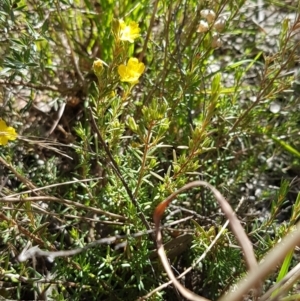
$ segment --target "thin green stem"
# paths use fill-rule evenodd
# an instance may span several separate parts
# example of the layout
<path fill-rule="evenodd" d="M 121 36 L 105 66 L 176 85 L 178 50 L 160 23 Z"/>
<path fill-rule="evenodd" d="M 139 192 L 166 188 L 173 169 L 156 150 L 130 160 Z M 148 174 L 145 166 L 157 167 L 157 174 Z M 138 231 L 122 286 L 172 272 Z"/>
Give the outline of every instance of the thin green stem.
<path fill-rule="evenodd" d="M 134 194 L 135 199 L 136 198 L 138 194 L 138 191 L 140 187 L 142 180 L 142 179 L 144 175 L 147 158 L 148 151 L 150 147 L 149 146 L 150 141 L 152 134 L 151 130 L 153 126 L 153 124 L 151 124 L 148 130 L 146 140 L 143 142 L 145 143 L 144 150 L 143 154 L 142 163 L 139 175 L 136 187 Z"/>

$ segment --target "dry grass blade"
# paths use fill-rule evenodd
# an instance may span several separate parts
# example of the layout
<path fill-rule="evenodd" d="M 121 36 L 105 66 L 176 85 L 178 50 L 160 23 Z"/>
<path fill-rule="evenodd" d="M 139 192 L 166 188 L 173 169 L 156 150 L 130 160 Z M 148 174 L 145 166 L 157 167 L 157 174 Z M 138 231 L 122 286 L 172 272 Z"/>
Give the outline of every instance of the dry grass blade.
<path fill-rule="evenodd" d="M 247 236 L 244 230 L 231 207 L 219 191 L 214 187 L 208 183 L 204 181 L 195 181 L 187 184 L 178 190 L 173 193 L 156 207 L 153 218 L 155 223 L 156 231 L 156 238 L 157 244 L 158 254 L 165 269 L 169 277 L 173 282 L 176 287 L 180 292 L 183 296 L 189 300 L 196 301 L 201 301 L 208 300 L 192 292 L 187 289 L 180 284 L 173 273 L 171 267 L 165 254 L 162 239 L 162 235 L 159 227 L 162 216 L 166 208 L 175 197 L 179 194 L 189 189 L 196 187 L 203 186 L 208 188 L 212 191 L 222 210 L 228 219 L 229 220 L 232 231 L 236 237 L 242 248 L 244 253 L 245 260 L 250 271 L 255 271 L 257 266 L 257 262 L 255 258 L 252 245 Z"/>
<path fill-rule="evenodd" d="M 116 214 L 109 212 L 93 207 L 84 205 L 78 202 L 75 202 L 70 200 L 49 196 L 35 196 L 37 197 L 32 197 L 22 198 L 16 197 L 12 198 L 10 197 L 6 197 L 0 198 L 1 203 L 2 202 L 14 203 L 25 202 L 41 202 L 39 201 L 48 202 L 56 202 L 61 203 L 68 206 L 72 206 L 83 209 L 110 217 L 122 221 L 126 220 L 126 217 Z"/>
<path fill-rule="evenodd" d="M 280 293 L 287 290 L 287 288 L 295 283 L 295 281 L 299 279 L 300 271 L 300 263 L 298 263 L 292 270 L 287 273 L 285 277 L 270 288 L 259 300 L 260 301 L 269 301 L 272 295 L 276 290 L 280 290 Z M 276 295 L 276 299 L 278 297 L 277 293 Z"/>
<path fill-rule="evenodd" d="M 20 136 L 18 136 L 18 139 L 24 141 L 29 144 L 32 145 L 36 145 L 40 147 L 54 152 L 62 156 L 71 160 L 73 160 L 73 158 L 69 156 L 63 151 L 59 148 L 72 148 L 72 146 L 70 145 L 65 144 L 56 142 L 48 139 L 44 139 L 40 140 L 36 139 L 36 137 L 30 137 L 30 139 Z"/>
<path fill-rule="evenodd" d="M 0 163 L 3 165 L 12 172 L 14 173 L 14 174 L 17 178 L 19 180 L 26 186 L 30 189 L 36 189 L 36 187 L 31 181 L 20 174 L 12 165 L 7 162 L 2 158 L 0 156 Z"/>
<path fill-rule="evenodd" d="M 51 188 L 60 186 L 65 185 L 67 185 L 75 183 L 83 183 L 85 182 L 96 181 L 104 178 L 100 177 L 94 177 L 96 178 L 80 179 L 82 180 L 77 179 L 60 183 L 56 183 L 54 184 L 48 185 L 25 191 L 19 192 L 21 193 L 10 194 L 9 196 L 10 198 L 27 194 L 38 191 L 45 190 Z"/>
<path fill-rule="evenodd" d="M 236 285 L 236 289 L 225 296 L 221 297 L 219 301 L 236 301 L 241 300 L 243 295 L 247 293 L 250 289 L 254 287 L 264 279 L 268 276 L 269 273 L 275 269 L 280 262 L 282 262 L 288 252 L 289 252 L 296 246 L 300 244 L 300 221 L 296 226 L 294 231 L 288 234 L 277 246 L 273 248 L 270 252 L 260 263 L 256 269 L 249 272 L 249 274 Z"/>

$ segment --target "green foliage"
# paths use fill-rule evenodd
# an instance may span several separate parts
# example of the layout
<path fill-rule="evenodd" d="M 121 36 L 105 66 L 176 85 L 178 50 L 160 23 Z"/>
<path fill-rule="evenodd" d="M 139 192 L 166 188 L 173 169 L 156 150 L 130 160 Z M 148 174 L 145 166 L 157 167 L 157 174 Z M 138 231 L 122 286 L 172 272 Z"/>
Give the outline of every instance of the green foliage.
<path fill-rule="evenodd" d="M 0 293 L 5 299 L 43 299 L 45 294 L 54 300 L 134 300 L 146 295 L 168 279 L 154 254 L 155 246 L 152 234 L 118 241 L 111 245 L 99 245 L 73 257 L 56 259 L 53 265 L 42 260 L 19 263 L 10 258 L 22 252 L 28 241 L 44 250 L 62 250 L 78 248 L 104 237 L 132 234 L 152 227 L 152 217 L 155 206 L 173 192 L 192 180 L 203 179 L 216 186 L 234 208 L 242 195 L 247 198 L 238 213 L 253 244 L 258 258 L 263 258 L 270 249 L 294 227 L 299 218 L 300 195 L 297 190 L 299 170 L 299 75 L 295 71 L 298 66 L 299 42 L 296 38 L 300 23 L 293 7 L 274 2 L 267 4 L 283 21 L 271 20 L 279 34 L 271 37 L 270 24 L 258 24 L 249 13 L 247 1 L 149 1 L 75 0 L 17 1 L 3 0 L 0 4 L 0 30 L 2 34 L 0 53 L 0 84 L 1 118 L 17 131 L 18 139 L 0 148 L 1 172 L 3 180 L 0 184 L 1 278 L 7 285 Z M 175 270 L 183 272 L 185 263 L 192 264 L 207 248 L 219 231 L 224 220 L 211 194 L 199 189 L 181 195 L 175 202 L 178 210 L 168 209 L 168 223 L 193 214 L 193 222 L 185 220 L 165 232 L 165 240 L 173 241 L 172 231 L 190 231 L 194 238 L 192 244 L 170 261 Z M 197 286 L 209 292 L 206 297 L 216 299 L 246 272 L 239 247 L 229 229 L 224 233 L 194 272 Z M 170 289 L 150 295 L 148 300 L 166 300 L 175 299 Z M 277 281 L 283 278 L 294 263 L 290 255 L 281 267 Z M 123 38 L 133 30 L 131 20 L 138 23 L 140 31 L 133 43 Z M 216 20 L 211 22 L 201 13 L 204 8 L 214 10 Z M 207 30 L 201 31 L 198 24 L 202 21 L 208 23 Z M 45 269 L 49 269 L 53 282 L 46 278 Z M 126 31 L 122 33 L 121 18 L 126 23 Z M 215 25 L 218 20 L 224 23 L 220 30 Z M 288 19 L 289 13 L 295 13 L 295 21 Z"/>

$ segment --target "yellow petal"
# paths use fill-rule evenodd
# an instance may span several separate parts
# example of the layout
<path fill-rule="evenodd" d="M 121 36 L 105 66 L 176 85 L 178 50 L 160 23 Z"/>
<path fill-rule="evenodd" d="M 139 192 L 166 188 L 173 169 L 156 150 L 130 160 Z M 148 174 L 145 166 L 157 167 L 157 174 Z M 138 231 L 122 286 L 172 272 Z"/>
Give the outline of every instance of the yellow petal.
<path fill-rule="evenodd" d="M 134 39 L 138 38 L 140 35 L 140 31 L 141 29 L 139 27 L 138 23 L 137 23 L 133 21 L 131 21 L 129 25 L 130 29 L 131 37 Z"/>
<path fill-rule="evenodd" d="M 127 64 L 128 68 L 130 69 L 134 69 L 135 67 L 139 62 L 137 58 L 130 58 Z"/>
<path fill-rule="evenodd" d="M 0 145 L 7 145 L 8 141 L 8 139 L 4 136 L 0 136 Z"/>
<path fill-rule="evenodd" d="M 6 145 L 8 142 L 8 140 L 14 140 L 18 137 L 17 136 L 15 129 L 11 127 L 7 127 L 6 123 L 4 120 L 0 120 L 0 145 Z"/>
<path fill-rule="evenodd" d="M 16 140 L 17 136 L 17 134 L 14 128 L 10 127 L 7 127 L 6 131 L 7 133 L 6 135 L 9 140 Z"/>
<path fill-rule="evenodd" d="M 139 63 L 137 67 L 137 72 L 141 74 L 143 73 L 145 69 L 145 65 L 143 63 Z"/>
<path fill-rule="evenodd" d="M 126 66 L 122 64 L 123 65 L 118 66 L 118 72 L 121 78 L 122 81 L 127 75 L 127 68 Z"/>

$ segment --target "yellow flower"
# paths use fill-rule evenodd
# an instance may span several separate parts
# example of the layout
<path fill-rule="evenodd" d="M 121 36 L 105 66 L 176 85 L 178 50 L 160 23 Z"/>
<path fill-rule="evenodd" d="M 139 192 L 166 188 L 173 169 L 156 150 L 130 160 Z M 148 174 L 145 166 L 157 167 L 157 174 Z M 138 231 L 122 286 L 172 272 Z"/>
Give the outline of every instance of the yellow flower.
<path fill-rule="evenodd" d="M 144 64 L 139 62 L 137 58 L 130 58 L 127 64 L 128 65 L 121 64 L 118 68 L 118 72 L 122 81 L 124 82 L 128 82 L 132 84 L 135 84 L 139 82 L 139 78 L 142 74 L 144 72 L 145 66 Z"/>
<path fill-rule="evenodd" d="M 140 29 L 138 23 L 131 21 L 128 26 L 123 20 L 119 20 L 119 24 L 120 28 L 119 35 L 120 40 L 124 41 L 128 41 L 131 43 L 133 43 L 136 38 L 140 37 Z"/>
<path fill-rule="evenodd" d="M 8 140 L 15 140 L 17 137 L 17 135 L 14 128 L 10 127 L 7 126 L 6 122 L 1 119 L 0 120 L 0 145 L 6 145 L 8 142 Z"/>

